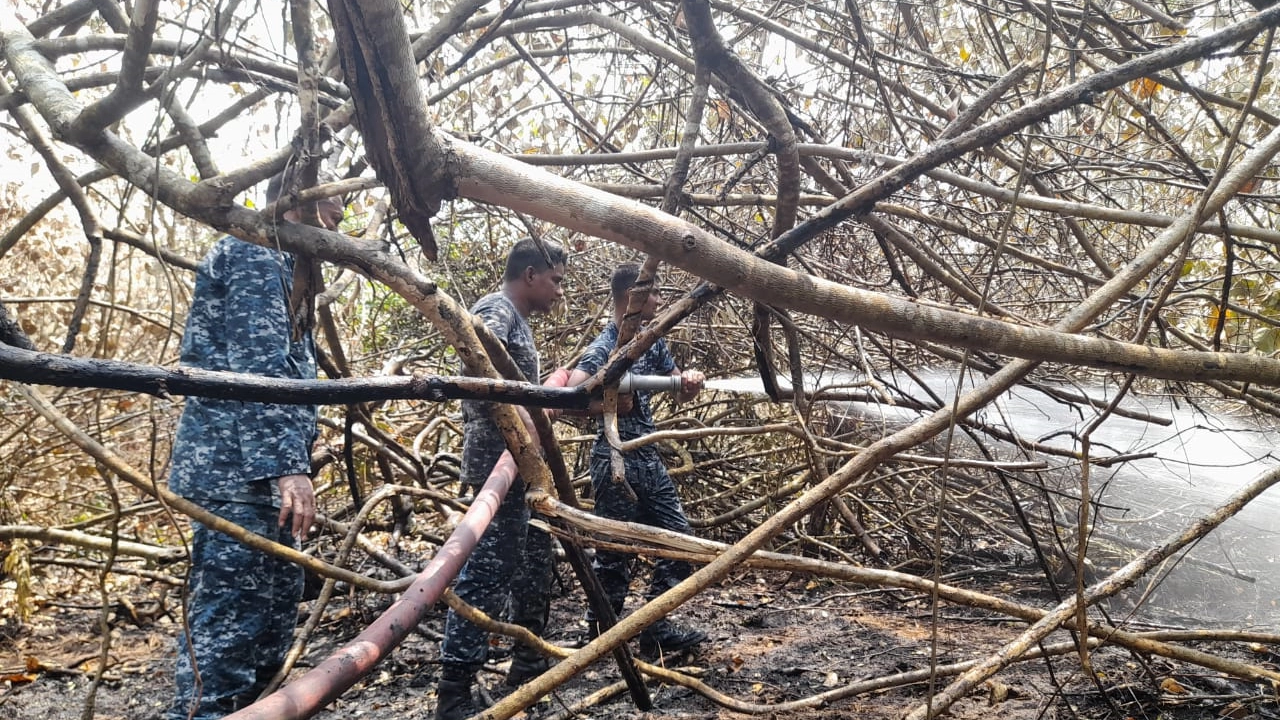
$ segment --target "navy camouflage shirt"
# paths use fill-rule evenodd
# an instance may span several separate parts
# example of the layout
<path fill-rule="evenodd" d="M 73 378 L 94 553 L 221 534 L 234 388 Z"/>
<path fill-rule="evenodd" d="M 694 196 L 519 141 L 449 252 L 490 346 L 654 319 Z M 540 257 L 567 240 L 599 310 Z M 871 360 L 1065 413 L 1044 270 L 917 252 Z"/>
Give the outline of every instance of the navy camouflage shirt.
<path fill-rule="evenodd" d="M 516 365 L 530 382 L 538 383 L 540 376 L 540 360 L 531 327 L 512 302 L 501 291 L 481 297 L 469 311 L 482 319 L 485 324 L 505 346 Z M 506 448 L 505 440 L 488 410 L 489 403 L 482 401 L 463 401 L 464 438 L 461 471 L 461 483 L 472 485 L 482 485 Z"/>
<path fill-rule="evenodd" d="M 651 433 L 656 430 L 650 406 L 650 392 L 639 391 L 634 394 L 635 398 L 631 412 L 618 418 L 618 429 L 620 438 L 625 441 Z M 603 368 L 617 344 L 619 328 L 612 320 L 583 352 L 575 368 L 593 375 Z M 658 339 L 632 367 L 630 372 L 639 375 L 671 375 L 677 366 L 664 340 Z M 608 453 L 608 442 L 602 431 L 597 436 L 594 453 Z M 637 453 L 645 451 L 657 453 L 652 445 L 637 449 Z"/>
<path fill-rule="evenodd" d="M 314 343 L 309 332 L 294 338 L 288 303 L 294 263 L 292 255 L 227 237 L 216 243 L 198 267 L 192 304 L 181 346 L 180 364 L 203 369 L 254 374 L 268 377 L 315 380 L 316 371 Z M 279 492 L 275 482 L 265 482 L 288 474 L 310 474 L 310 451 L 317 434 L 317 410 L 316 406 L 255 403 L 190 397 L 186 401 L 174 442 L 169 484 L 172 491 L 195 501 L 225 501 L 279 505 Z"/>

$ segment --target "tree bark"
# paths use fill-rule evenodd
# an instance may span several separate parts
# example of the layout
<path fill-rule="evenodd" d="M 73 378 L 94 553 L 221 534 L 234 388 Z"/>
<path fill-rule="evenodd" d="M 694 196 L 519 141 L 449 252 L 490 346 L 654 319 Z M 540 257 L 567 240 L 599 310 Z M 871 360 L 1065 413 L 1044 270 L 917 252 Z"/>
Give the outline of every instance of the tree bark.
<path fill-rule="evenodd" d="M 426 256 L 434 261 L 438 253 L 430 222 L 443 200 L 454 198 L 446 139 L 432 132 L 422 95 L 400 3 L 387 0 L 329 0 L 329 4 L 346 83 L 352 94 L 356 123 L 364 136 L 364 147 L 372 167 L 389 190 L 400 219 L 419 242 Z"/>
<path fill-rule="evenodd" d="M 441 402 L 453 399 L 487 400 L 539 407 L 586 409 L 590 399 L 586 390 L 575 388 L 554 388 L 525 382 L 461 376 L 385 376 L 328 380 L 295 380 L 183 367 L 168 369 L 118 361 L 88 359 L 26 350 L 0 342 L 0 378 L 22 382 L 69 387 L 97 387 L 139 392 L 161 397 L 185 395 L 244 401 L 292 404 L 340 404 L 395 399 L 418 399 Z"/>
<path fill-rule="evenodd" d="M 18 538 L 38 540 L 47 544 L 63 544 L 96 551 L 111 551 L 119 554 L 139 557 L 163 564 L 179 561 L 185 557 L 185 552 L 180 548 L 159 547 L 122 539 L 117 541 L 114 548 L 111 538 L 88 533 L 36 526 L 18 525 L 2 525 L 0 529 L 0 539 L 8 540 Z"/>

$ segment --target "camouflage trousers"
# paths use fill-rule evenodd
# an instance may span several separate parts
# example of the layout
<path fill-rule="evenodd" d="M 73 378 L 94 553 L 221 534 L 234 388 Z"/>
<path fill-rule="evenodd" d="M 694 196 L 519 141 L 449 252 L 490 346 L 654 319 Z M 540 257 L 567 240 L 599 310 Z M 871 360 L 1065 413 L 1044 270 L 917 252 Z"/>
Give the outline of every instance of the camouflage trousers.
<path fill-rule="evenodd" d="M 483 536 L 458 575 L 453 591 L 459 598 L 495 619 L 506 618 L 540 636 L 545 633 L 549 610 L 549 596 L 553 565 L 550 535 L 529 526 L 530 510 L 526 503 L 523 483 L 518 480 L 508 493 Z M 441 664 L 477 667 L 487 660 L 489 633 L 449 609 L 441 651 Z"/>
<path fill-rule="evenodd" d="M 608 455 L 593 451 L 590 463 L 590 469 L 595 497 L 595 514 L 610 519 L 639 523 L 691 535 L 692 530 L 669 474 L 656 453 L 634 454 L 624 458 L 626 481 L 637 496 L 633 500 L 623 487 L 613 481 L 611 461 Z M 620 612 L 624 604 L 632 574 L 632 563 L 634 556 L 630 554 L 598 550 L 593 561 L 593 568 L 613 607 Z M 691 574 L 692 566 L 687 562 L 658 558 L 645 598 L 653 598 L 678 584 Z"/>
<path fill-rule="evenodd" d="M 291 644 L 303 588 L 302 568 L 245 546 L 227 536 L 193 522 L 191 569 L 188 581 L 187 625 L 190 635 L 180 634 L 175 674 L 176 698 L 168 716 L 170 720 L 186 719 L 194 704 L 194 720 L 217 719 L 254 700 L 280 666 Z M 207 510 L 284 545 L 296 545 L 286 529 L 277 528 L 278 507 L 227 502 L 206 504 Z"/>

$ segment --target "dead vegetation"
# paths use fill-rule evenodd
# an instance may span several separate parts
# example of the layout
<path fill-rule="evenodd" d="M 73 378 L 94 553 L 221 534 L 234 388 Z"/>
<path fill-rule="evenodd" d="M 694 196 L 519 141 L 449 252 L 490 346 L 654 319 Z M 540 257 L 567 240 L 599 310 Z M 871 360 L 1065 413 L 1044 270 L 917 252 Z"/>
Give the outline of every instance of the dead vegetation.
<path fill-rule="evenodd" d="M 1274 29 L 1280 13 L 1231 3 L 663 3 L 508 3 L 496 14 L 465 0 L 447 3 L 361 2 L 370 25 L 342 25 L 342 3 L 293 3 L 322 56 L 279 45 L 262 17 L 237 7 L 226 25 L 199 4 L 139 3 L 135 21 L 113 2 L 73 2 L 51 12 L 24 2 L 0 30 L 0 101 L 14 122 L 8 157 L 34 171 L 29 184 L 6 177 L 0 209 L 0 367 L 15 378 L 66 358 L 171 366 L 185 315 L 193 259 L 223 231 L 315 256 L 328 264 L 319 310 L 328 379 L 403 375 L 502 375 L 502 362 L 459 310 L 496 285 L 498 259 L 515 235 L 551 236 L 572 249 L 568 306 L 538 326 L 545 368 L 568 366 L 609 310 L 605 282 L 611 267 L 640 253 L 660 269 L 667 311 L 656 321 L 682 363 L 721 381 L 760 377 L 767 395 L 714 391 L 683 407 L 661 406 L 662 444 L 700 538 L 670 538 L 603 523 L 570 507 L 583 499 L 587 426 L 558 423 L 565 473 L 529 453 L 520 468 L 549 496 L 540 506 L 567 544 L 613 544 L 696 559 L 704 569 L 651 615 L 678 608 L 715 628 L 716 648 L 677 671 L 652 669 L 661 711 L 687 715 L 898 716 L 1074 716 L 1275 717 L 1274 619 L 1274 512 L 1255 514 L 1275 473 L 1266 432 L 1280 408 L 1276 293 Z M 180 606 L 187 507 L 162 491 L 178 398 L 112 390 L 33 386 L 0 384 L 0 597 L 6 689 L 0 707 L 33 717 L 146 716 L 163 693 L 168 638 Z M 459 431 L 452 403 L 365 400 L 327 405 L 315 458 L 325 527 L 302 561 L 331 580 L 302 619 L 296 677 L 375 619 L 445 539 L 456 510 Z M 244 193 L 283 165 L 291 141 L 308 157 L 327 157 L 356 195 L 340 234 L 274 226 Z M 402 717 L 428 717 L 433 674 L 433 610 L 415 636 L 324 714 L 385 710 Z M 592 713 L 617 681 L 600 648 L 570 657 L 584 672 L 536 680 L 495 708 L 495 715 Z M 351 63 L 353 47 L 383 51 L 386 76 L 427 96 L 368 93 Z M 551 652 L 568 653 L 583 600 L 567 575 Z M 1175 419 L 1174 440 L 1211 426 L 1221 442 L 1204 446 L 1148 440 Z M 173 36 L 198 26 L 226 52 L 194 51 Z M 1017 385 L 1032 409 L 1009 412 L 1003 392 Z M 512 447 L 532 446 L 512 421 Z"/>

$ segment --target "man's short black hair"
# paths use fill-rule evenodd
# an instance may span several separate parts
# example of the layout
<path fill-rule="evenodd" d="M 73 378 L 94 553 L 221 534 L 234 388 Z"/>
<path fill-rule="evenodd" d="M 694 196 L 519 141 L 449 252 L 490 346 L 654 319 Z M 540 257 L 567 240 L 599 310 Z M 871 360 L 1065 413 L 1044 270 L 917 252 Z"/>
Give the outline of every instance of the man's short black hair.
<path fill-rule="evenodd" d="M 537 241 L 532 238 L 527 237 L 518 240 L 508 254 L 504 276 L 504 281 L 513 281 L 521 277 L 527 268 L 533 268 L 535 272 L 542 273 L 558 265 L 566 265 L 567 253 L 560 244 L 547 240 Z"/>
<path fill-rule="evenodd" d="M 635 284 L 640 275 L 641 267 L 638 263 L 624 263 L 616 268 L 612 274 L 610 284 L 612 297 L 616 305 L 625 307 L 628 301 L 628 293 Z M 656 288 L 659 279 L 656 273 L 652 280 Z"/>

